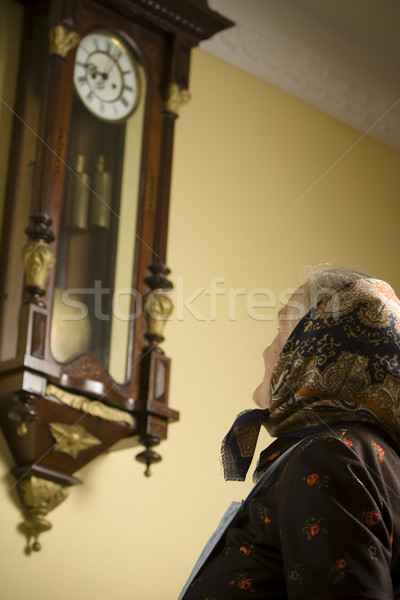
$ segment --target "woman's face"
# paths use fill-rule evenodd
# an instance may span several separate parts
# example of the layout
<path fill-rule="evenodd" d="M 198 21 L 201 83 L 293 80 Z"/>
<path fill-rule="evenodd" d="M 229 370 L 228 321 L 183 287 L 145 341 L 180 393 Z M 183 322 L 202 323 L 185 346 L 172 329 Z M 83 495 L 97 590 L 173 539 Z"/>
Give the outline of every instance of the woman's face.
<path fill-rule="evenodd" d="M 265 348 L 263 355 L 265 370 L 263 380 L 254 392 L 253 397 L 254 402 L 261 408 L 269 408 L 269 391 L 272 373 L 277 360 L 284 346 L 300 317 L 303 316 L 302 308 L 304 304 L 304 297 L 305 291 L 304 286 L 300 286 L 290 298 L 285 306 L 279 311 L 278 316 L 279 325 L 278 332 L 275 338 L 269 346 Z"/>

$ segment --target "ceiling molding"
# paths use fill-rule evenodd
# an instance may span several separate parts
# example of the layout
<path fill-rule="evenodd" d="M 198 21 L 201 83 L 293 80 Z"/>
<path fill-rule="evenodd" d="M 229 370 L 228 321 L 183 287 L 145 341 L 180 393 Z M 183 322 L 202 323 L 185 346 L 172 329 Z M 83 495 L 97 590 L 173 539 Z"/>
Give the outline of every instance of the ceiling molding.
<path fill-rule="evenodd" d="M 395 148 L 400 150 L 400 98 L 376 85 L 356 75 L 344 67 L 318 52 L 296 41 L 263 23 L 258 24 L 242 22 L 239 13 L 228 15 L 238 24 L 234 27 L 218 34 L 200 45 L 202 49 L 225 61 L 246 71 L 295 96 L 358 130 L 364 135 L 369 135 Z"/>

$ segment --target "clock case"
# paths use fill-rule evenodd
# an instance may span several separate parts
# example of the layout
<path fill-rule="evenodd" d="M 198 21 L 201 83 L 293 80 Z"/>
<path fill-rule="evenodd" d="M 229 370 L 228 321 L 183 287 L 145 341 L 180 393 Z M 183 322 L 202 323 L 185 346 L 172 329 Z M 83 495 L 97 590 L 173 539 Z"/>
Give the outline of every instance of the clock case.
<path fill-rule="evenodd" d="M 39 549 L 38 535 L 50 527 L 45 515 L 65 497 L 70 486 L 81 482 L 73 474 L 105 450 L 136 445 L 145 447 L 136 458 L 146 464 L 146 475 L 151 464 L 161 459 L 153 447 L 167 437 L 168 424 L 179 419 L 178 412 L 169 407 L 168 396 L 170 360 L 159 347 L 163 340 L 163 326 L 171 310 L 170 302 L 164 300 L 172 286 L 168 278 L 166 251 L 174 126 L 180 105 L 187 99 L 191 47 L 234 23 L 209 9 L 206 0 L 40 0 L 26 2 L 14 123 L 4 217 L 1 259 L 1 287 L 2 343 L 7 346 L 9 337 L 16 336 L 16 351 L 10 358 L 5 351 L 0 367 L 0 422 L 15 464 L 12 470 L 26 518 L 24 526 L 33 549 Z M 143 131 L 132 286 L 144 300 L 144 309 L 131 324 L 127 356 L 129 376 L 122 385 L 113 379 L 100 353 L 79 353 L 63 364 L 54 360 L 50 349 L 50 332 L 56 282 L 56 267 L 63 259 L 60 249 L 61 226 L 71 132 L 74 126 L 73 104 L 75 95 L 73 80 L 74 57 L 79 40 L 95 30 L 106 30 L 120 37 L 143 65 L 147 84 Z M 115 149 L 116 162 L 122 160 L 124 129 L 123 123 L 111 143 Z M 32 75 L 34 62 L 40 61 L 41 82 L 35 81 Z M 34 29 L 38 19 L 44 22 L 45 39 Z M 154 315 L 154 300 L 163 308 Z M 96 143 L 96 126 L 91 139 Z M 97 126 L 100 132 L 103 126 L 99 120 Z"/>

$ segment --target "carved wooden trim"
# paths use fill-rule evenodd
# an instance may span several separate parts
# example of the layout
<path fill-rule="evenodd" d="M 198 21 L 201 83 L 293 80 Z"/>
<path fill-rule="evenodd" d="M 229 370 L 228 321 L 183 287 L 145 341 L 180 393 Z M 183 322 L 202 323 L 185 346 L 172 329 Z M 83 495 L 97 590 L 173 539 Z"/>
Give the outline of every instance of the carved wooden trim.
<path fill-rule="evenodd" d="M 32 550 L 39 551 L 42 547 L 38 541 L 39 535 L 51 528 L 51 524 L 48 520 L 44 518 L 47 514 L 65 500 L 69 492 L 69 488 L 53 481 L 34 476 L 23 479 L 17 483 L 17 489 L 26 517 L 23 526 L 27 533 L 28 539 L 28 553 Z M 32 537 L 35 541 L 29 546 Z"/>
<path fill-rule="evenodd" d="M 78 45 L 81 38 L 79 34 L 74 31 L 69 31 L 61 25 L 58 25 L 51 29 L 50 28 L 49 37 L 49 50 L 50 54 L 55 54 L 65 58 L 71 49 L 75 48 Z"/>
<path fill-rule="evenodd" d="M 169 87 L 168 91 L 166 95 L 165 107 L 167 111 L 177 115 L 179 114 L 180 107 L 185 104 L 191 99 L 191 95 L 188 90 L 182 89 L 175 83 L 171 83 Z"/>
<path fill-rule="evenodd" d="M 30 241 L 24 246 L 22 254 L 25 272 L 25 277 L 26 285 L 37 287 L 41 289 L 45 289 L 45 284 L 49 271 L 54 265 L 56 260 L 54 254 L 46 242 L 38 241 Z"/>
<path fill-rule="evenodd" d="M 73 425 L 69 424 L 54 422 L 49 422 L 48 426 L 51 434 L 56 443 L 53 446 L 52 450 L 57 452 L 62 452 L 70 456 L 74 459 L 77 458 L 80 453 L 97 445 L 101 445 L 102 441 L 98 438 L 86 430 L 83 426 L 76 424 Z"/>
<path fill-rule="evenodd" d="M 176 32 L 184 32 L 198 42 L 203 39 L 209 38 L 222 29 L 232 26 L 233 22 L 208 7 L 206 0 L 187 0 L 187 7 L 182 3 L 178 4 L 169 0 L 117 0 L 101 0 L 102 4 L 110 6 L 114 9 L 130 17 L 137 18 L 138 14 L 142 14 L 144 18 L 158 25 L 161 29 Z"/>
<path fill-rule="evenodd" d="M 102 419 L 108 421 L 125 423 L 129 425 L 134 425 L 135 421 L 133 417 L 130 413 L 108 406 L 99 401 L 90 400 L 90 399 L 84 396 L 70 393 L 54 385 L 49 384 L 46 389 L 46 395 L 52 396 L 64 404 L 85 413 Z"/>

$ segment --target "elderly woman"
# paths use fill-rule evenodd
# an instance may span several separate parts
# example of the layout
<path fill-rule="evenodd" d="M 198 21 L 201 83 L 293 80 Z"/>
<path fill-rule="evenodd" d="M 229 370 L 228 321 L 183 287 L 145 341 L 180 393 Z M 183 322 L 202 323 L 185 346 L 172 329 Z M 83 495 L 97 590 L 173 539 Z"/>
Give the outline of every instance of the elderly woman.
<path fill-rule="evenodd" d="M 180 597 L 186 600 L 275 599 L 359 599 L 384 600 L 400 598 L 400 303 L 390 286 L 363 273 L 346 269 L 332 268 L 316 272 L 295 292 L 279 315 L 279 332 L 272 344 L 264 351 L 265 373 L 263 381 L 254 394 L 254 400 L 262 409 L 241 413 L 223 443 L 222 452 L 226 479 L 243 480 L 252 459 L 260 425 L 277 439 L 261 454 L 255 473 L 257 484 L 244 503 L 233 503 L 195 567 Z"/>

